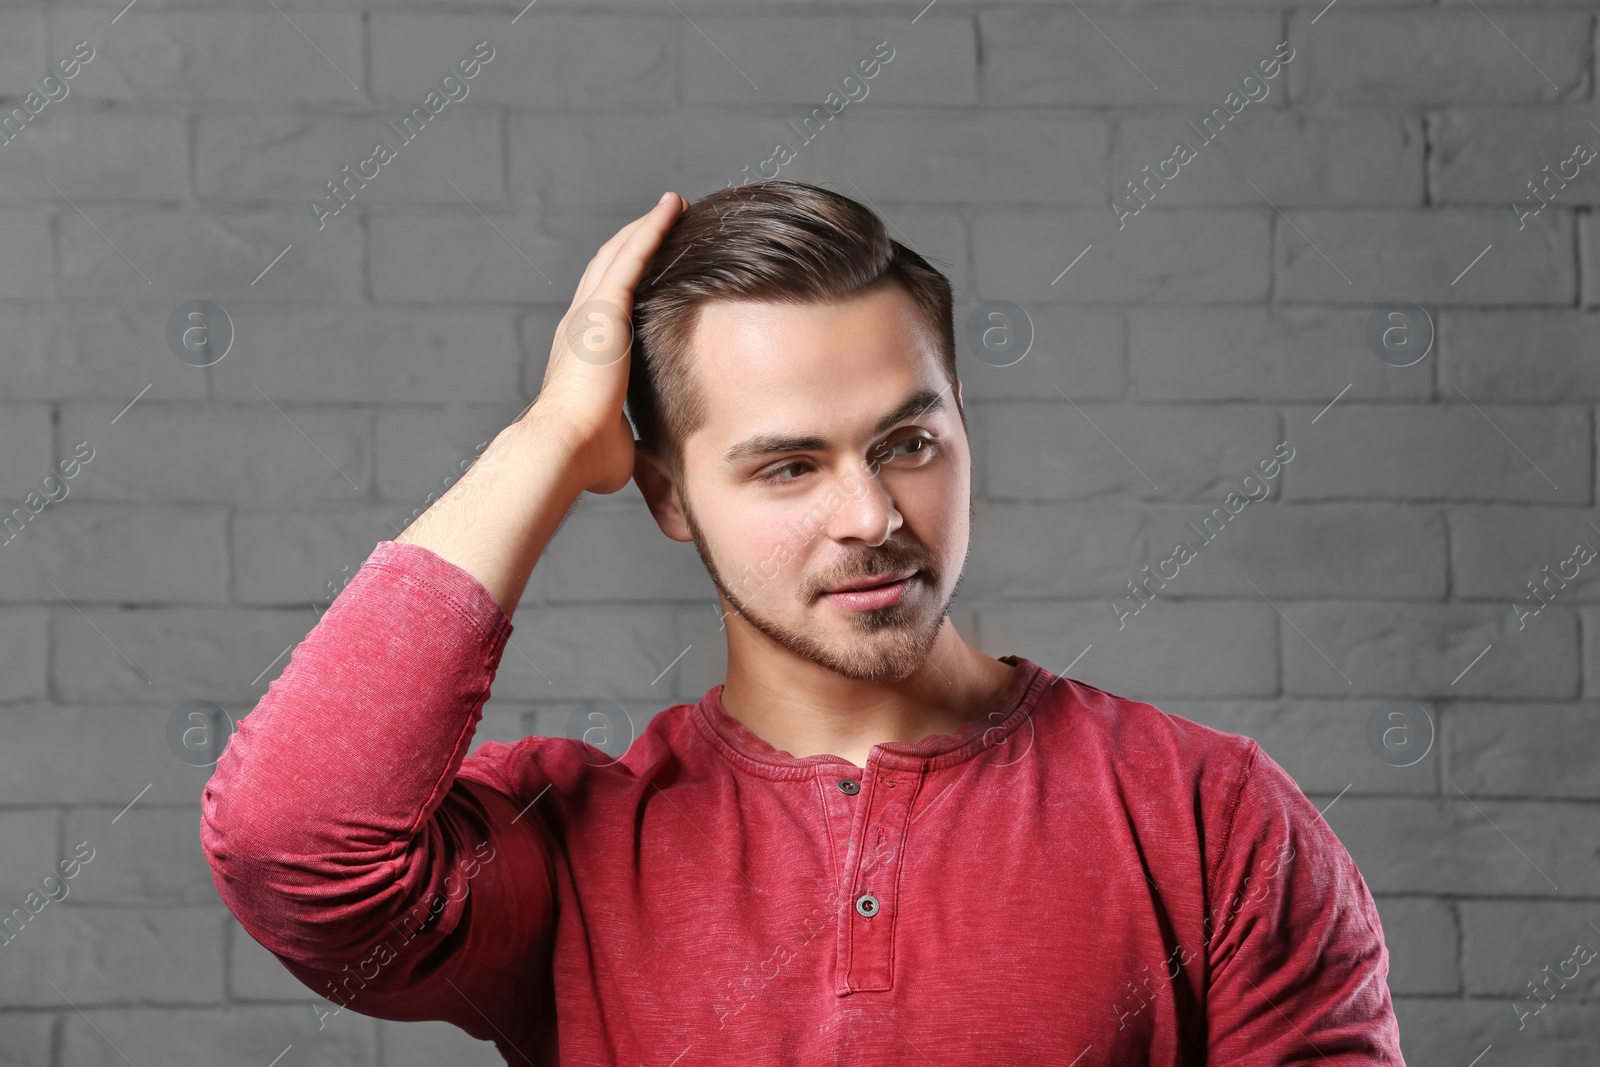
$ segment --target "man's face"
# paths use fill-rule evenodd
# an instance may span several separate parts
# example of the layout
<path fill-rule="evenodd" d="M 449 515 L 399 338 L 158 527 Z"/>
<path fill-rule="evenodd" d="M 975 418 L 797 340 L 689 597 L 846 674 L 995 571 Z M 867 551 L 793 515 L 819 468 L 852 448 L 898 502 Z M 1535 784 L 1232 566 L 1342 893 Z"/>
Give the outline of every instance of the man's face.
<path fill-rule="evenodd" d="M 716 302 L 703 307 L 692 344 L 691 371 L 709 406 L 705 424 L 682 444 L 685 485 L 679 490 L 690 535 L 712 579 L 733 610 L 782 649 L 855 680 L 878 682 L 902 680 L 922 665 L 934 643 L 965 566 L 972 516 L 969 443 L 958 410 L 959 386 L 946 382 L 933 335 L 905 290 L 888 283 L 837 305 Z M 876 586 L 914 570 L 897 588 L 848 597 L 829 593 L 842 586 Z"/>

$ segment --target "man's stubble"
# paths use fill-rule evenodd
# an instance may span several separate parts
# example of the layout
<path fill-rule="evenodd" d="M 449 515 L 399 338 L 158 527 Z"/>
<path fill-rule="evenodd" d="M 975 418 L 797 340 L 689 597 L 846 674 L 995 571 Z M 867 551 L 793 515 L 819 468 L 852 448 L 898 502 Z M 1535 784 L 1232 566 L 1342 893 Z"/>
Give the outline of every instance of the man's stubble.
<path fill-rule="evenodd" d="M 866 634 L 887 633 L 891 641 L 868 649 L 855 644 L 841 649 L 755 612 L 735 594 L 715 564 L 702 530 L 695 518 L 686 493 L 680 492 L 679 499 L 696 550 L 719 593 L 756 629 L 789 652 L 853 680 L 872 683 L 897 682 L 910 676 L 925 663 L 963 580 L 971 549 L 971 530 L 975 515 L 975 503 L 969 500 L 968 546 L 955 584 L 939 608 L 918 627 L 917 618 L 920 608 L 904 599 L 888 607 L 872 611 L 844 613 L 857 631 Z M 938 586 L 942 574 L 932 554 L 919 544 L 896 544 L 892 541 L 853 561 L 847 569 L 851 574 L 888 572 L 917 566 L 923 593 Z M 801 590 L 808 606 L 819 598 L 812 596 L 812 582 Z"/>

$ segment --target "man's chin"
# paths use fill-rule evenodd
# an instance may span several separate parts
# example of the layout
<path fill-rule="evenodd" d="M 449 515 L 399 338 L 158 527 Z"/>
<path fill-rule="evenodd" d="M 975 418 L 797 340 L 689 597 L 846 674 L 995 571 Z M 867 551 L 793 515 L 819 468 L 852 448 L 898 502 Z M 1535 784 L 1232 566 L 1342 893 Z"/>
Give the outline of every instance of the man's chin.
<path fill-rule="evenodd" d="M 859 681 L 882 682 L 902 682 L 927 664 L 938 635 L 938 626 L 925 632 L 923 619 L 913 621 L 863 634 L 859 631 L 852 633 L 828 626 L 821 634 L 814 632 L 811 647 L 804 650 L 807 658 L 839 674 Z"/>

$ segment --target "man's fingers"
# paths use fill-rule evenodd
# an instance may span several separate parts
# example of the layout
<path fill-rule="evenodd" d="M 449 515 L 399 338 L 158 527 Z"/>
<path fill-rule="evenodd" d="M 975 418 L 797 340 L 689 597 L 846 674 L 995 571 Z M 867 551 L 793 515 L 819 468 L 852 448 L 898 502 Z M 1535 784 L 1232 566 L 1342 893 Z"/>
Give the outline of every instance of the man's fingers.
<path fill-rule="evenodd" d="M 621 229 L 600 248 L 590 262 L 579 282 L 577 300 L 581 302 L 593 298 L 614 262 L 620 250 L 638 234 L 640 230 L 653 222 L 660 223 L 662 234 L 677 216 L 676 204 L 682 201 L 675 193 L 665 204 L 659 203 L 648 212 Z"/>
<path fill-rule="evenodd" d="M 601 274 L 592 297 L 619 303 L 629 303 L 641 280 L 646 263 L 659 247 L 667 232 L 679 217 L 679 204 L 683 202 L 674 194 L 673 199 L 660 205 L 644 218 L 617 249 Z"/>
<path fill-rule="evenodd" d="M 629 238 L 648 217 L 648 213 L 626 225 L 604 243 L 600 247 L 587 265 L 576 290 L 576 299 L 581 300 L 588 299 L 623 241 Z"/>

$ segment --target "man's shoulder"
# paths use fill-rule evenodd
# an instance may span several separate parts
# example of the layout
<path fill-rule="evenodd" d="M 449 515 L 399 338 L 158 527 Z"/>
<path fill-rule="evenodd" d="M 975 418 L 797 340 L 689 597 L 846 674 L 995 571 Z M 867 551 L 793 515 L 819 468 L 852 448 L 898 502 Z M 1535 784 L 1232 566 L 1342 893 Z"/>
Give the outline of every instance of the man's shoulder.
<path fill-rule="evenodd" d="M 1214 877 L 1225 853 L 1233 854 L 1246 873 L 1255 864 L 1303 850 L 1341 862 L 1342 848 L 1291 775 L 1251 737 L 1202 724 L 1154 705 L 1064 678 L 1056 687 L 1071 685 L 1056 721 L 1065 724 L 1059 747 L 1070 759 L 1076 747 L 1075 772 L 1113 782 L 1115 795 L 1136 821 L 1160 825 L 1164 832 L 1192 821 L 1203 842 L 1206 872 Z"/>
<path fill-rule="evenodd" d="M 1190 777 L 1218 774 L 1242 778 L 1261 754 L 1260 745 L 1245 735 L 1218 729 L 1165 710 L 1153 703 L 1121 695 L 1065 676 L 1050 686 L 1048 698 L 1053 704 L 1051 720 L 1061 730 L 1067 743 L 1100 759 L 1122 775 L 1147 778 L 1173 774 Z"/>

